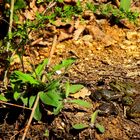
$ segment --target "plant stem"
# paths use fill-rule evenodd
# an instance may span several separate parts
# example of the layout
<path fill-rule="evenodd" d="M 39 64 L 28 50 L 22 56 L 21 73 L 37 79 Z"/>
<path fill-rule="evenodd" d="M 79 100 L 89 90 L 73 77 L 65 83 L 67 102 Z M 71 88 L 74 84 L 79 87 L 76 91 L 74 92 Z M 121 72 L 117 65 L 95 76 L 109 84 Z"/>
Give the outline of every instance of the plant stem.
<path fill-rule="evenodd" d="M 32 111 L 28 122 L 24 130 L 24 133 L 22 137 L 22 140 L 24 140 L 26 136 L 28 130 L 32 121 L 34 114 L 35 110 L 37 106 L 37 104 L 38 106 L 40 91 L 37 95 L 34 105 L 32 109 Z"/>

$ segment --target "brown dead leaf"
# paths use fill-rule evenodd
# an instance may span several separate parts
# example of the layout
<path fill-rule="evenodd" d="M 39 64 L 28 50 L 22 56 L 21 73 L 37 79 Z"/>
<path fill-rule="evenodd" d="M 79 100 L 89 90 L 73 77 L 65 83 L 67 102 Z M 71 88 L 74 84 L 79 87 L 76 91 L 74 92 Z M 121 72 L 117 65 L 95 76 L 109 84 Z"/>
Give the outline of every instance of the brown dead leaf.
<path fill-rule="evenodd" d="M 100 41 L 103 43 L 104 43 L 105 46 L 109 46 L 115 44 L 116 42 L 112 37 L 104 33 L 98 26 L 94 25 L 90 25 L 86 26 L 86 28 L 93 37 L 95 40 Z"/>
<path fill-rule="evenodd" d="M 62 19 L 58 18 L 60 19 L 55 20 L 55 22 L 53 24 L 57 27 L 69 25 L 73 24 L 73 21 L 68 20 L 62 21 Z"/>
<path fill-rule="evenodd" d="M 120 22 L 122 24 L 127 28 L 132 29 L 136 28 L 135 27 L 134 23 L 133 23 L 126 19 L 121 19 Z"/>
<path fill-rule="evenodd" d="M 79 0 L 64 0 L 64 2 L 69 3 L 75 3 Z"/>
<path fill-rule="evenodd" d="M 76 29 L 73 35 L 73 39 L 76 40 L 78 40 L 79 37 L 84 30 L 85 30 L 86 24 L 79 23 L 81 22 L 78 20 L 75 22 L 75 27 Z"/>
<path fill-rule="evenodd" d="M 38 9 L 39 14 L 40 13 L 43 13 L 44 12 L 46 8 L 42 5 L 40 5 Z"/>
<path fill-rule="evenodd" d="M 38 43 L 44 39 L 42 38 L 38 38 L 38 39 L 32 42 L 31 45 L 32 46 L 36 44 L 40 44 Z"/>
<path fill-rule="evenodd" d="M 76 98 L 76 99 L 82 97 L 80 98 L 85 98 L 85 97 L 90 95 L 92 93 L 85 87 L 83 88 L 78 92 L 74 94 L 70 94 L 70 96 Z"/>
<path fill-rule="evenodd" d="M 30 2 L 30 7 L 33 11 L 34 13 L 38 11 L 38 8 L 36 6 L 36 0 L 32 0 L 32 2 Z"/>
<path fill-rule="evenodd" d="M 60 30 L 60 34 L 58 38 L 58 41 L 62 41 L 68 39 L 72 37 L 73 36 L 65 32 L 61 31 Z"/>
<path fill-rule="evenodd" d="M 25 10 L 24 17 L 25 15 L 26 19 L 33 20 L 35 19 L 35 14 L 32 10 L 28 11 L 30 10 Z"/>

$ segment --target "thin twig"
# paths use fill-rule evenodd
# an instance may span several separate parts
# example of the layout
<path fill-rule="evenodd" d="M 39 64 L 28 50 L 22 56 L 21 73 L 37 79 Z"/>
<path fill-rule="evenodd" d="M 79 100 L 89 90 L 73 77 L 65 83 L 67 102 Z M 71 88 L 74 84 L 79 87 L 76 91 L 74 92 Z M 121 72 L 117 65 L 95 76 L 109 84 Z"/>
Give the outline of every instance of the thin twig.
<path fill-rule="evenodd" d="M 33 107 L 32 110 L 29 120 L 24 130 L 24 133 L 22 137 L 22 140 L 24 140 L 26 136 L 28 130 L 32 121 L 36 107 L 37 107 L 39 100 L 40 93 L 38 93 Z"/>
<path fill-rule="evenodd" d="M 8 52 L 11 42 L 12 35 L 12 31 L 13 17 L 14 5 L 14 1 L 16 0 L 11 0 L 11 4 L 10 13 L 10 21 L 9 25 L 8 34 L 9 40 L 7 44 L 7 50 Z"/>
<path fill-rule="evenodd" d="M 10 25 L 9 22 L 2 17 L 0 17 L 0 21 L 1 20 L 8 24 L 9 25 Z M 17 29 L 13 26 L 12 27 L 13 29 Z"/>
<path fill-rule="evenodd" d="M 52 57 L 54 53 L 57 42 L 57 35 L 54 35 L 53 41 L 50 53 L 48 60 L 47 66 L 45 67 L 49 68 L 52 58 Z M 42 77 L 42 82 L 46 82 L 46 71 L 44 71 L 44 73 Z"/>
<path fill-rule="evenodd" d="M 24 129 L 20 129 L 22 130 L 16 132 L 13 136 L 11 136 L 10 140 L 15 140 L 15 136 L 22 132 L 23 130 L 24 132 Z"/>
<path fill-rule="evenodd" d="M 32 110 L 31 108 L 26 107 L 15 104 L 9 103 L 4 101 L 0 101 L 0 104 L 4 104 L 17 107 L 25 109 Z"/>
<path fill-rule="evenodd" d="M 56 5 L 56 2 L 51 2 L 44 11 L 43 14 L 44 15 L 45 14 L 47 10 L 51 9 L 52 7 Z"/>
<path fill-rule="evenodd" d="M 52 57 L 54 53 L 57 42 L 57 35 L 54 35 L 54 37 L 52 47 L 50 53 L 49 59 L 48 61 L 47 68 L 50 64 L 52 59 Z"/>

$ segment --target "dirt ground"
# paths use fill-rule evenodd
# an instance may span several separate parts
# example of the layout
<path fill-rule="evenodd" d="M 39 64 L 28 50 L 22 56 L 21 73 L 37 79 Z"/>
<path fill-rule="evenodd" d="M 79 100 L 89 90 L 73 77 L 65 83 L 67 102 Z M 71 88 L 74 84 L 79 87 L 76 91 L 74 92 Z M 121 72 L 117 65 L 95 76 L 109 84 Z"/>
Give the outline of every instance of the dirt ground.
<path fill-rule="evenodd" d="M 71 83 L 79 83 L 84 85 L 87 89 L 84 93 L 84 97 L 80 95 L 77 97 L 69 97 L 72 98 L 83 98 L 92 104 L 92 108 L 88 109 L 71 104 L 66 104 L 61 113 L 57 116 L 49 115 L 44 112 L 43 118 L 41 122 L 33 121 L 27 134 L 26 140 L 101 140 L 140 140 L 140 24 L 136 25 L 131 24 L 126 26 L 126 24 L 116 24 L 111 22 L 106 19 L 99 19 L 94 17 L 83 25 L 79 36 L 70 37 L 63 36 L 63 40 L 59 33 L 58 36 L 58 41 L 52 58 L 51 65 L 57 64 L 66 58 L 76 58 L 76 62 L 72 65 L 65 75 L 66 79 L 69 79 Z M 3 108 L 4 104 L 0 104 L 0 140 L 20 140 L 23 133 L 24 126 L 29 116 L 30 112 L 25 110 L 14 107 L 7 106 Z M 133 98 L 135 102 L 130 106 L 132 111 L 133 106 L 135 111 L 133 116 L 127 116 L 126 112 L 127 106 L 123 105 L 119 99 L 115 100 L 107 101 L 103 99 L 99 100 L 94 100 L 93 97 L 99 89 L 107 90 L 111 88 L 110 83 L 118 84 L 124 91 L 130 90 L 136 94 Z M 101 133 L 94 127 L 90 127 L 83 130 L 73 130 L 72 125 L 79 123 L 89 124 L 92 113 L 103 103 L 107 106 L 109 102 L 109 112 L 99 115 L 96 121 L 101 123 L 105 128 L 105 132 Z M 25 69 L 29 69 L 29 65 L 26 62 L 31 56 L 36 64 L 40 62 L 45 58 L 49 57 L 51 45 L 43 46 L 36 44 L 31 46 L 26 46 L 31 53 L 24 56 Z M 11 65 L 10 71 L 23 68 L 22 67 L 15 54 L 15 61 Z M 68 28 L 65 26 L 56 28 L 62 33 L 62 31 Z M 48 138 L 44 136 L 44 133 L 47 128 L 50 134 Z M 1 71 L 1 76 L 5 70 L 4 65 L 2 62 Z M 132 84 L 132 88 L 127 89 L 128 84 Z M 47 31 L 43 30 L 44 38 Z M 112 103 L 115 109 L 111 109 Z M 87 91 L 91 93 L 86 95 Z M 1 55 L 0 59 L 4 60 Z M 116 89 L 112 89 L 117 93 Z M 112 112 L 115 110 L 116 113 Z"/>

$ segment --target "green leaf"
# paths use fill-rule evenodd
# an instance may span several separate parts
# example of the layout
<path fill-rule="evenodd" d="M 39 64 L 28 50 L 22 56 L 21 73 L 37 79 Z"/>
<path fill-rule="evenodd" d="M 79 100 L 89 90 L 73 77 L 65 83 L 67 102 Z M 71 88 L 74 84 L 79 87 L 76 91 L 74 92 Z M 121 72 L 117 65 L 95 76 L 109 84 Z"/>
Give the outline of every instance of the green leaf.
<path fill-rule="evenodd" d="M 29 101 L 29 108 L 33 108 L 32 107 L 36 98 L 36 96 L 30 96 Z"/>
<path fill-rule="evenodd" d="M 91 123 L 94 124 L 98 114 L 99 110 L 96 110 L 91 116 Z"/>
<path fill-rule="evenodd" d="M 76 59 L 74 58 L 68 58 L 70 59 L 63 60 L 62 63 L 54 66 L 53 69 L 55 71 L 59 70 L 63 68 L 67 68 L 69 66 L 73 63 L 74 63 Z"/>
<path fill-rule="evenodd" d="M 19 80 L 20 80 L 25 83 L 35 84 L 39 84 L 40 83 L 31 76 L 31 75 L 23 73 L 20 71 L 13 71 L 15 72 L 11 75 L 15 76 L 15 80 L 17 78 Z"/>
<path fill-rule="evenodd" d="M 77 130 L 81 129 L 84 129 L 88 127 L 88 125 L 81 123 L 77 124 L 76 124 L 72 126 L 74 129 L 79 129 Z"/>
<path fill-rule="evenodd" d="M 47 137 L 49 137 L 49 131 L 50 130 L 46 129 L 44 134 L 43 135 Z"/>
<path fill-rule="evenodd" d="M 76 85 L 71 85 L 69 88 L 69 93 L 75 93 L 79 91 L 80 89 L 84 87 L 83 85 L 79 84 L 74 84 Z"/>
<path fill-rule="evenodd" d="M 68 80 L 65 85 L 65 89 L 66 95 L 65 94 L 66 98 L 68 97 L 70 92 L 69 93 L 70 89 L 70 85 Z"/>
<path fill-rule="evenodd" d="M 37 0 L 37 4 L 39 4 L 45 1 L 43 0 Z"/>
<path fill-rule="evenodd" d="M 121 0 L 120 3 L 120 9 L 122 9 L 126 12 L 128 12 L 130 9 L 131 4 L 131 0 Z"/>
<path fill-rule="evenodd" d="M 34 113 L 34 119 L 37 119 L 35 120 L 40 121 L 42 117 L 42 115 L 40 111 L 39 105 L 39 101 L 38 103 Z"/>
<path fill-rule="evenodd" d="M 24 105 L 27 106 L 28 104 L 28 98 L 27 97 L 25 98 L 21 97 L 21 99 Z"/>
<path fill-rule="evenodd" d="M 9 101 L 5 98 L 7 97 L 4 97 L 1 93 L 0 95 L 0 100 L 3 101 Z"/>
<path fill-rule="evenodd" d="M 99 131 L 99 132 L 104 133 L 105 131 L 105 130 L 104 126 L 99 124 L 100 123 L 96 123 L 95 126 Z"/>
<path fill-rule="evenodd" d="M 26 4 L 24 0 L 16 0 L 15 4 L 14 5 L 14 10 L 16 10 L 21 9 L 26 7 Z"/>
<path fill-rule="evenodd" d="M 88 102 L 78 99 L 76 100 L 68 100 L 68 102 L 77 104 L 84 107 L 89 108 L 91 107 L 91 104 Z"/>
<path fill-rule="evenodd" d="M 16 101 L 20 98 L 21 94 L 22 93 L 20 93 L 16 91 L 15 91 L 13 96 Z"/>
<path fill-rule="evenodd" d="M 60 86 L 60 81 L 58 80 L 53 80 L 55 81 L 51 81 L 51 84 L 50 82 L 47 88 L 47 90 L 51 90 L 55 89 Z"/>
<path fill-rule="evenodd" d="M 33 77 L 34 77 L 38 76 L 40 80 L 40 76 L 42 75 L 45 68 L 48 63 L 48 59 L 45 59 L 42 64 L 39 64 L 35 70 L 34 74 L 33 72 Z"/>
<path fill-rule="evenodd" d="M 43 103 L 49 105 L 56 107 L 58 107 L 60 103 L 61 98 L 56 91 L 52 90 L 50 91 L 49 91 L 45 93 L 46 92 L 41 92 L 40 94 L 40 98 Z"/>
<path fill-rule="evenodd" d="M 53 113 L 54 115 L 58 115 L 61 111 L 63 107 L 63 102 L 61 102 L 63 101 L 59 102 L 59 104 L 56 109 L 54 109 Z"/>

